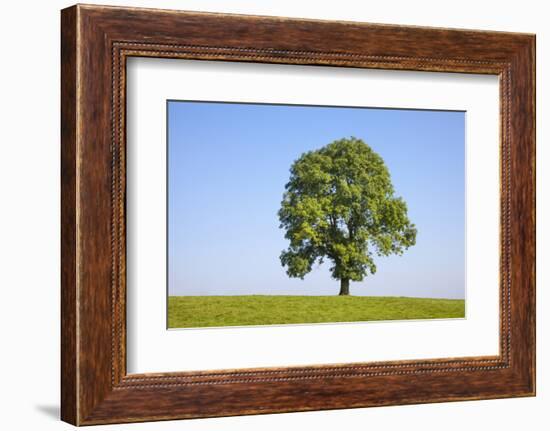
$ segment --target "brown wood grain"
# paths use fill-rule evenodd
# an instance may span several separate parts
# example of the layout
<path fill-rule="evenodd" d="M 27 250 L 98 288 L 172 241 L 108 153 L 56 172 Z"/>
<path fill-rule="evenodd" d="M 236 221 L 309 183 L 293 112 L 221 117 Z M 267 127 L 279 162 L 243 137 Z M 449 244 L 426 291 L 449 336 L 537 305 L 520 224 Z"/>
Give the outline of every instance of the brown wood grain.
<path fill-rule="evenodd" d="M 62 203 L 62 419 L 76 425 L 358 407 L 535 395 L 535 76 L 535 36 L 522 34 L 263 17 L 78 5 L 62 11 L 62 65 Z M 126 58 L 137 56 L 348 67 L 496 74 L 500 76 L 501 134 L 501 302 L 500 354 L 496 357 L 441 358 L 429 360 L 276 368 L 126 375 L 125 338 L 126 275 L 125 246 L 125 141 Z"/>
<path fill-rule="evenodd" d="M 76 296 L 76 119 L 76 9 L 72 8 L 62 13 L 61 32 L 61 209 L 61 254 L 62 258 L 61 275 L 61 318 L 61 417 L 65 420 L 72 423 L 77 423 L 77 386 L 76 317 L 77 302 Z"/>

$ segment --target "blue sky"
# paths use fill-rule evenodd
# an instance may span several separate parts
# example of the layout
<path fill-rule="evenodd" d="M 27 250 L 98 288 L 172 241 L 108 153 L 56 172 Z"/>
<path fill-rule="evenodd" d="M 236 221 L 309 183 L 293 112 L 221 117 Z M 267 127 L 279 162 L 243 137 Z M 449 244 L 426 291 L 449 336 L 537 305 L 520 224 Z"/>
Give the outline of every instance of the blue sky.
<path fill-rule="evenodd" d="M 337 295 L 340 283 L 329 276 L 329 261 L 316 268 L 302 280 L 288 278 L 278 256 L 287 246 L 277 215 L 291 164 L 304 152 L 319 148 L 337 139 L 354 136 L 363 140 L 381 155 L 389 169 L 397 195 L 403 197 L 408 205 L 409 217 L 418 228 L 417 243 L 402 255 L 376 258 L 378 273 L 366 277 L 363 282 L 351 282 L 351 294 L 358 295 L 464 298 L 465 292 L 465 112 L 220 103 L 168 101 L 168 230 L 168 282 L 170 295 L 242 295 L 246 294 L 317 295 Z"/>

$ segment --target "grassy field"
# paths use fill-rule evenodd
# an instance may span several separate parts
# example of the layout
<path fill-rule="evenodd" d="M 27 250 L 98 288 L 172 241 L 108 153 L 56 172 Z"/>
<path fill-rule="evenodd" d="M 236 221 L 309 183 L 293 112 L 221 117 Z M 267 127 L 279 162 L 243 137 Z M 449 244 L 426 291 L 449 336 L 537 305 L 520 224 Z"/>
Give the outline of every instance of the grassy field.
<path fill-rule="evenodd" d="M 251 295 L 247 296 L 170 296 L 168 304 L 168 328 L 210 327 L 256 325 L 337 322 L 351 322 L 385 320 L 426 319 L 437 318 L 463 318 L 465 314 L 465 300 L 460 300 L 395 297 L 328 296 L 274 296 Z"/>

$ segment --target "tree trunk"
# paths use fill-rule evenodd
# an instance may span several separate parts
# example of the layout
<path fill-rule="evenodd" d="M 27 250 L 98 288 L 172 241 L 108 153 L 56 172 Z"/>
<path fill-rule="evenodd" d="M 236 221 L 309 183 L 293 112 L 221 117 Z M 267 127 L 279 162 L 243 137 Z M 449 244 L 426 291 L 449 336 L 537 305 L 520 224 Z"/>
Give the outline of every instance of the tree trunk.
<path fill-rule="evenodd" d="M 349 295 L 349 279 L 341 279 L 340 291 L 339 295 L 342 296 Z"/>

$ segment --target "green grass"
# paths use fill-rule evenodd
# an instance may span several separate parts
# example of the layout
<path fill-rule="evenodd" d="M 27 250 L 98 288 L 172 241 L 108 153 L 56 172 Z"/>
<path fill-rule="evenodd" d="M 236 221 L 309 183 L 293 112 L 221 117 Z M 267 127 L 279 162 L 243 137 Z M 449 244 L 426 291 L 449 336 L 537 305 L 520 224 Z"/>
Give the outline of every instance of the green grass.
<path fill-rule="evenodd" d="M 169 296 L 168 308 L 169 328 L 209 327 L 256 325 L 311 323 L 334 322 L 352 322 L 386 320 L 427 319 L 440 318 L 463 318 L 465 314 L 465 301 L 461 300 L 395 297 L 330 296 L 275 296 L 249 295 L 247 296 Z"/>

